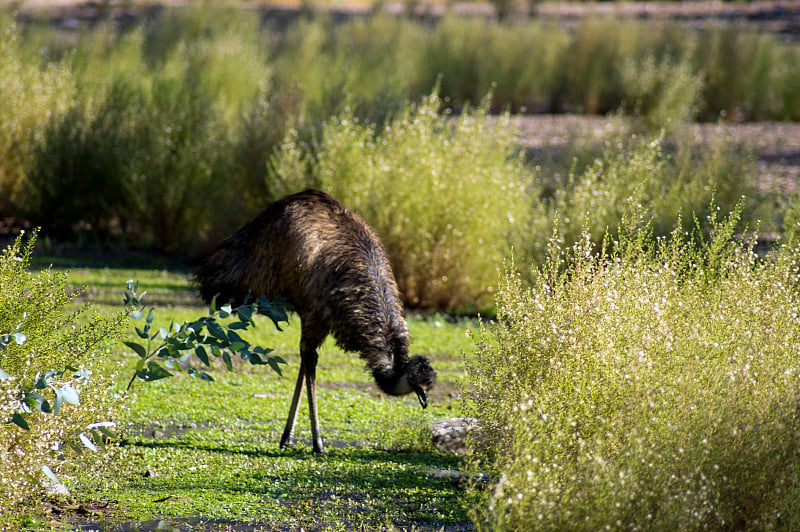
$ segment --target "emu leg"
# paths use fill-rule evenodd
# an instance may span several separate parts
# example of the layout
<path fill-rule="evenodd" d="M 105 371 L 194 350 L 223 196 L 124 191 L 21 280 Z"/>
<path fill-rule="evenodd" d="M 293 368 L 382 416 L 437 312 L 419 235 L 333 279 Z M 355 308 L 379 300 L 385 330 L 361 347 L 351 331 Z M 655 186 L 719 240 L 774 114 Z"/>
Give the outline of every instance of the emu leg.
<path fill-rule="evenodd" d="M 316 367 L 318 359 L 317 350 L 327 334 L 327 330 L 315 326 L 317 320 L 306 317 L 301 317 L 302 329 L 300 345 L 300 352 L 301 360 L 300 369 L 286 426 L 279 446 L 283 448 L 288 445 L 293 436 L 296 418 L 299 407 L 300 396 L 305 382 L 307 390 L 312 433 L 312 443 L 314 451 L 318 453 L 325 453 L 324 445 L 319 430 L 316 395 Z"/>
<path fill-rule="evenodd" d="M 287 421 L 285 427 L 280 443 L 280 448 L 283 449 L 292 444 L 293 437 L 297 414 L 299 407 L 299 402 L 301 393 L 305 379 L 304 363 L 301 361 L 300 367 Z"/>
<path fill-rule="evenodd" d="M 309 358 L 303 360 L 306 367 L 306 385 L 308 397 L 313 447 L 314 451 L 318 453 L 325 454 L 325 448 L 319 430 L 316 394 L 316 371 L 317 353 L 315 349 L 313 353 L 309 353 Z"/>

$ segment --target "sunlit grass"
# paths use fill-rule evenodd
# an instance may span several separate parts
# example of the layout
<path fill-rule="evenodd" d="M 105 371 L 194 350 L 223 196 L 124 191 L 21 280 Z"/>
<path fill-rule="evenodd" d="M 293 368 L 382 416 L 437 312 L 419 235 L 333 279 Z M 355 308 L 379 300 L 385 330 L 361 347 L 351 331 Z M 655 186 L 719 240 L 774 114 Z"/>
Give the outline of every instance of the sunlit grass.
<path fill-rule="evenodd" d="M 60 473 L 75 497 L 99 503 L 112 499 L 113 512 L 101 519 L 112 523 L 139 522 L 171 516 L 177 519 L 213 519 L 287 527 L 305 527 L 330 530 L 359 528 L 378 529 L 388 526 L 440 526 L 467 521 L 452 479 L 435 474 L 437 470 L 456 470 L 459 466 L 459 457 L 434 451 L 427 427 L 431 422 L 460 415 L 464 357 L 470 344 L 468 331 L 475 323 L 439 315 L 410 315 L 411 352 L 429 355 L 439 377 L 426 411 L 411 397 L 388 397 L 381 393 L 357 355 L 339 350 L 330 339 L 321 348 L 318 368 L 320 427 L 330 453 L 324 459 L 311 454 L 310 427 L 305 401 L 301 402 L 294 449 L 280 452 L 278 445 L 298 371 L 299 321 L 293 314 L 279 332 L 268 319 L 257 318 L 257 328 L 247 332 L 248 341 L 272 348 L 287 360 L 282 378 L 268 368 L 237 362 L 232 373 L 216 361 L 209 372 L 216 381 L 206 382 L 183 374 L 150 383 L 136 381 L 117 426 L 123 444 L 115 450 L 103 476 L 67 470 Z M 89 287 L 84 298 L 103 314 L 119 312 L 126 278 L 140 279 L 140 292 L 155 286 L 160 301 L 183 300 L 192 289 L 189 273 L 92 267 L 66 269 L 68 283 Z M 198 300 L 176 305 L 155 305 L 155 326 L 195 319 L 207 311 Z M 119 389 L 127 385 L 139 356 L 119 344 L 103 362 L 117 371 Z M 134 339 L 131 321 L 129 339 Z"/>
<path fill-rule="evenodd" d="M 448 469 L 456 466 L 455 459 L 451 456 L 352 449 L 331 449 L 327 457 L 321 458 L 303 450 L 279 452 L 248 443 L 215 443 L 191 442 L 189 446 L 167 441 L 140 444 L 123 448 L 119 454 L 124 468 L 118 472 L 125 483 L 109 477 L 107 493 L 124 504 L 114 521 L 139 523 L 156 518 L 183 517 L 199 521 L 203 516 L 226 522 L 261 524 L 267 528 L 279 527 L 324 530 L 382 529 L 387 526 L 407 527 L 411 524 L 437 526 L 463 522 L 464 518 L 450 479 L 434 478 L 426 472 L 430 468 Z M 150 471 L 152 476 L 144 478 L 142 471 Z"/>

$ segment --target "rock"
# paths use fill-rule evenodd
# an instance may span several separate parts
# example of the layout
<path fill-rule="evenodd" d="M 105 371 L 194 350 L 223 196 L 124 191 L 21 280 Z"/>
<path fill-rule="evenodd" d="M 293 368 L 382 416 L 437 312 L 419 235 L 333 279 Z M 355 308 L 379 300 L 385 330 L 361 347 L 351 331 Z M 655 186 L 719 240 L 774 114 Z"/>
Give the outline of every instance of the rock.
<path fill-rule="evenodd" d="M 50 480 L 42 482 L 42 485 L 47 495 L 52 496 L 69 496 L 70 492 L 66 486 L 60 482 L 48 481 Z"/>
<path fill-rule="evenodd" d="M 471 445 L 471 441 L 480 435 L 480 428 L 477 420 L 472 418 L 452 418 L 446 420 L 434 422 L 430 427 L 434 444 L 438 450 L 452 452 L 459 454 L 466 454 L 469 450 Z"/>

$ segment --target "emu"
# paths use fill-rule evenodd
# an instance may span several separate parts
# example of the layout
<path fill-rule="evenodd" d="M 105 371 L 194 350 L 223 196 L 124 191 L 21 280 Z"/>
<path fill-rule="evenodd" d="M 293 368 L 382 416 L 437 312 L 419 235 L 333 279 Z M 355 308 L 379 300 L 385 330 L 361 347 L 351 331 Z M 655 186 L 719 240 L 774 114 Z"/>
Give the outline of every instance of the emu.
<path fill-rule="evenodd" d="M 287 299 L 301 320 L 300 367 L 286 424 L 280 442 L 281 449 L 292 443 L 296 418 L 303 386 L 306 386 L 314 452 L 326 452 L 318 427 L 316 391 L 316 372 L 318 349 L 328 334 L 332 334 L 338 345 L 345 350 L 359 353 L 381 390 L 390 395 L 402 395 L 415 392 L 422 407 L 427 407 L 427 392 L 435 385 L 436 375 L 427 356 L 408 357 L 410 335 L 403 314 L 403 307 L 387 253 L 377 235 L 360 217 L 323 191 L 308 190 L 276 201 L 218 246 L 197 269 L 195 276 L 202 298 L 209 303 L 215 295 L 218 302 L 240 304 L 249 296 Z"/>

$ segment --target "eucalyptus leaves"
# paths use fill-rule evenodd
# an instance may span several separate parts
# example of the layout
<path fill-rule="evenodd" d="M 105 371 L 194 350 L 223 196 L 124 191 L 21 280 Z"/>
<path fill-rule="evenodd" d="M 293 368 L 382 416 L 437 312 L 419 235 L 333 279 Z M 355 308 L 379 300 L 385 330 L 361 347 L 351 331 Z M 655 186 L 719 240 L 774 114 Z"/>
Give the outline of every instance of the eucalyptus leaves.
<path fill-rule="evenodd" d="M 153 307 L 146 311 L 141 301 L 146 293 L 138 294 L 138 282 L 129 279 L 125 293 L 124 304 L 131 318 L 138 321 L 144 320 L 144 326 L 135 326 L 136 335 L 144 342 L 127 341 L 123 342 L 140 357 L 136 365 L 136 370 L 128 385 L 128 390 L 137 378 L 144 381 L 152 381 L 172 376 L 172 371 L 185 371 L 190 375 L 208 381 L 214 380 L 209 374 L 192 365 L 193 356 L 207 368 L 212 364 L 209 355 L 222 359 L 229 371 L 233 371 L 233 361 L 236 356 L 255 365 L 268 364 L 277 374 L 282 375 L 280 365 L 286 363 L 280 356 L 271 355 L 272 349 L 252 345 L 239 334 L 255 324 L 253 317 L 257 313 L 270 318 L 279 331 L 281 322 L 289 322 L 282 302 L 259 298 L 256 303 L 243 305 L 234 309 L 228 304 L 217 310 L 215 301 L 211 302 L 208 316 L 180 324 L 173 322 L 167 328 L 154 326 L 155 314 Z"/>
<path fill-rule="evenodd" d="M 233 361 L 236 356 L 255 365 L 269 365 L 277 374 L 282 375 L 280 364 L 286 364 L 280 356 L 271 355 L 272 349 L 252 345 L 239 334 L 255 324 L 254 315 L 261 314 L 270 318 L 279 331 L 281 322 L 289 322 L 282 302 L 260 298 L 256 303 L 246 304 L 234 309 L 228 304 L 216 310 L 216 303 L 212 302 L 208 315 L 191 322 L 177 323 L 171 322 L 168 328 L 154 326 L 155 311 L 152 307 L 146 310 L 142 302 L 145 293 L 138 294 L 138 282 L 129 280 L 123 300 L 127 315 L 135 321 L 144 321 L 143 326 L 134 326 L 136 334 L 143 342 L 129 341 L 122 342 L 140 356 L 127 388 L 131 387 L 135 380 L 152 381 L 172 376 L 174 371 L 186 371 L 189 375 L 208 381 L 214 381 L 208 373 L 192 365 L 193 356 L 208 368 L 211 364 L 211 356 L 221 359 L 229 370 L 233 371 Z M 64 403 L 75 405 L 80 403 L 79 388 L 91 378 L 91 370 L 79 369 L 67 365 L 64 369 L 49 369 L 38 372 L 30 384 L 22 388 L 14 403 L 14 412 L 6 422 L 26 430 L 30 428 L 24 415 L 36 412 L 58 415 Z M 14 332 L 0 334 L 0 351 L 12 343 L 22 347 L 28 339 L 18 326 Z M 0 368 L 0 382 L 15 379 L 13 375 Z"/>

